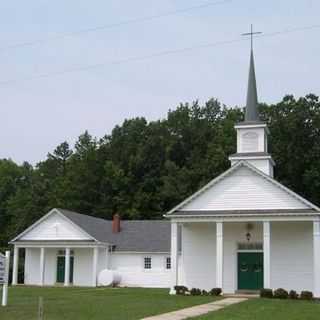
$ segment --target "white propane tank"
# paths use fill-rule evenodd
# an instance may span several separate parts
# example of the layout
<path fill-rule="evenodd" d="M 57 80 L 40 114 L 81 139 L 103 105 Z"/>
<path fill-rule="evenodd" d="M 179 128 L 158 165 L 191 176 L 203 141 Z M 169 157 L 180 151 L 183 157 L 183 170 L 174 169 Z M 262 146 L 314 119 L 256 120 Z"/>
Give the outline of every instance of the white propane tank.
<path fill-rule="evenodd" d="M 101 286 L 114 286 L 118 285 L 121 281 L 121 276 L 119 272 L 107 269 L 105 269 L 101 271 L 98 276 L 98 285 Z"/>

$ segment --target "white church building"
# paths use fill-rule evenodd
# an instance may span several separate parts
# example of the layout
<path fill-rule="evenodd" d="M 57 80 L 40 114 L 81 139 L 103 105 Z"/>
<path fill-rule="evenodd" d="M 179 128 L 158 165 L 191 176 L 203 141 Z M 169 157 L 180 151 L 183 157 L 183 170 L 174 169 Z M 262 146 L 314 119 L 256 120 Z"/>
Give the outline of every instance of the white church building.
<path fill-rule="evenodd" d="M 307 290 L 312 291 L 316 297 L 320 297 L 320 209 L 294 192 L 282 185 L 273 178 L 273 168 L 275 164 L 267 148 L 268 129 L 266 124 L 260 120 L 258 104 L 253 55 L 251 51 L 245 121 L 234 125 L 237 132 L 237 153 L 230 156 L 231 168 L 222 174 L 167 213 L 166 217 L 171 220 L 171 253 L 172 275 L 171 293 L 174 293 L 174 286 L 178 284 L 205 289 L 216 287 L 222 288 L 223 293 L 231 293 L 269 288 L 274 289 L 281 288 L 298 291 Z M 182 228 L 182 258 L 183 278 L 179 276 L 178 245 L 178 228 Z"/>
<path fill-rule="evenodd" d="M 273 177 L 274 162 L 267 148 L 268 129 L 266 124 L 260 120 L 254 67 L 253 54 L 251 50 L 245 121 L 234 125 L 237 132 L 237 152 L 229 157 L 231 167 L 204 187 L 171 210 L 165 216 L 168 220 L 158 221 L 120 221 L 119 216 L 115 216 L 113 222 L 60 209 L 54 209 L 10 242 L 14 245 L 13 284 L 17 284 L 18 256 L 20 247 L 25 249 L 25 284 L 42 285 L 55 285 L 60 283 L 65 285 L 94 286 L 99 285 L 98 274 L 105 269 L 116 271 L 121 275 L 120 286 L 168 287 L 174 295 L 174 285 L 184 285 L 190 288 L 194 287 L 208 290 L 214 287 L 219 287 L 226 293 L 258 290 L 262 287 L 276 289 L 280 287 L 297 291 L 308 290 L 313 292 L 316 297 L 320 297 L 320 209 L 300 196 L 279 183 Z"/>

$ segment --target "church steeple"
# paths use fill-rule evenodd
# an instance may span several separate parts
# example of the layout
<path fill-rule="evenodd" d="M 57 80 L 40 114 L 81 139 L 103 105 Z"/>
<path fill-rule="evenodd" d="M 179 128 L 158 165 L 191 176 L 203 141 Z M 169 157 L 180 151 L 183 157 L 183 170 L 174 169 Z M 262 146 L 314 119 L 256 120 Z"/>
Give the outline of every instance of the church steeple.
<path fill-rule="evenodd" d="M 251 28 L 251 32 L 243 35 L 251 35 L 251 46 L 250 57 L 249 72 L 247 94 L 246 103 L 245 118 L 244 122 L 238 123 L 234 126 L 237 132 L 237 152 L 229 157 L 232 166 L 240 160 L 244 160 L 269 176 L 273 177 L 273 167 L 275 164 L 267 149 L 267 137 L 269 133 L 267 126 L 260 118 L 257 94 L 255 71 L 252 44 L 252 35 L 257 33 L 252 32 L 252 25 Z"/>
<path fill-rule="evenodd" d="M 250 60 L 249 73 L 248 84 L 247 93 L 246 106 L 245 117 L 245 121 L 260 121 L 260 117 L 258 107 L 257 89 L 254 64 L 253 49 L 251 49 Z"/>

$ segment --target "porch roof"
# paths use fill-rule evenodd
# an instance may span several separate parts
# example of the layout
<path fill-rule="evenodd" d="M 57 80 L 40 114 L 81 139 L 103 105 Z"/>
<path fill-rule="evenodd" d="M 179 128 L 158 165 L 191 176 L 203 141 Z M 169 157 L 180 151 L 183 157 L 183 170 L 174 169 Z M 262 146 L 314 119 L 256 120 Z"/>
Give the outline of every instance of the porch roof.
<path fill-rule="evenodd" d="M 224 216 L 237 215 L 245 216 L 250 215 L 264 215 L 277 214 L 279 215 L 284 214 L 288 215 L 293 214 L 295 215 L 300 214 L 304 215 L 305 214 L 313 214 L 318 213 L 316 210 L 312 209 L 288 209 L 270 210 L 267 209 L 263 210 L 205 210 L 193 211 L 189 210 L 187 211 L 179 210 L 170 215 L 170 217 L 172 217 L 176 215 L 183 216 L 201 216 L 206 215 L 206 216 L 210 215 L 215 216 L 221 216 L 226 215 Z"/>

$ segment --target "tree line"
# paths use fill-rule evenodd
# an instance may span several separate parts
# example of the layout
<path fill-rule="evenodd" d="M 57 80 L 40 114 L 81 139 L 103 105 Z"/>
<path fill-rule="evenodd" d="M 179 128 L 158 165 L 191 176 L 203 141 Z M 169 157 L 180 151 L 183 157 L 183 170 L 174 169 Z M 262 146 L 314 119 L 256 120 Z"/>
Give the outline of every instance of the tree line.
<path fill-rule="evenodd" d="M 9 159 L 0 159 L 0 246 L 5 246 L 15 236 L 54 207 L 59 207 L 110 220 L 114 213 L 120 213 L 123 219 L 162 219 L 163 214 L 231 166 L 227 157 L 236 151 L 236 133 L 233 126 L 244 119 L 244 109 L 239 107 L 229 108 L 220 104 L 216 99 L 211 99 L 202 106 L 197 102 L 182 104 L 174 110 L 169 110 L 166 118 L 156 121 L 148 122 L 142 117 L 125 120 L 121 126 L 115 126 L 111 133 L 99 139 L 91 136 L 87 131 L 80 135 L 73 148 L 65 141 L 48 154 L 46 159 L 33 166 L 25 161 L 21 166 Z M 297 99 L 290 95 L 286 96 L 277 104 L 260 104 L 261 119 L 266 122 L 270 130 L 269 149 L 276 163 L 275 178 L 280 182 L 315 204 L 320 205 L 320 102 L 317 96 L 311 94 Z"/>

